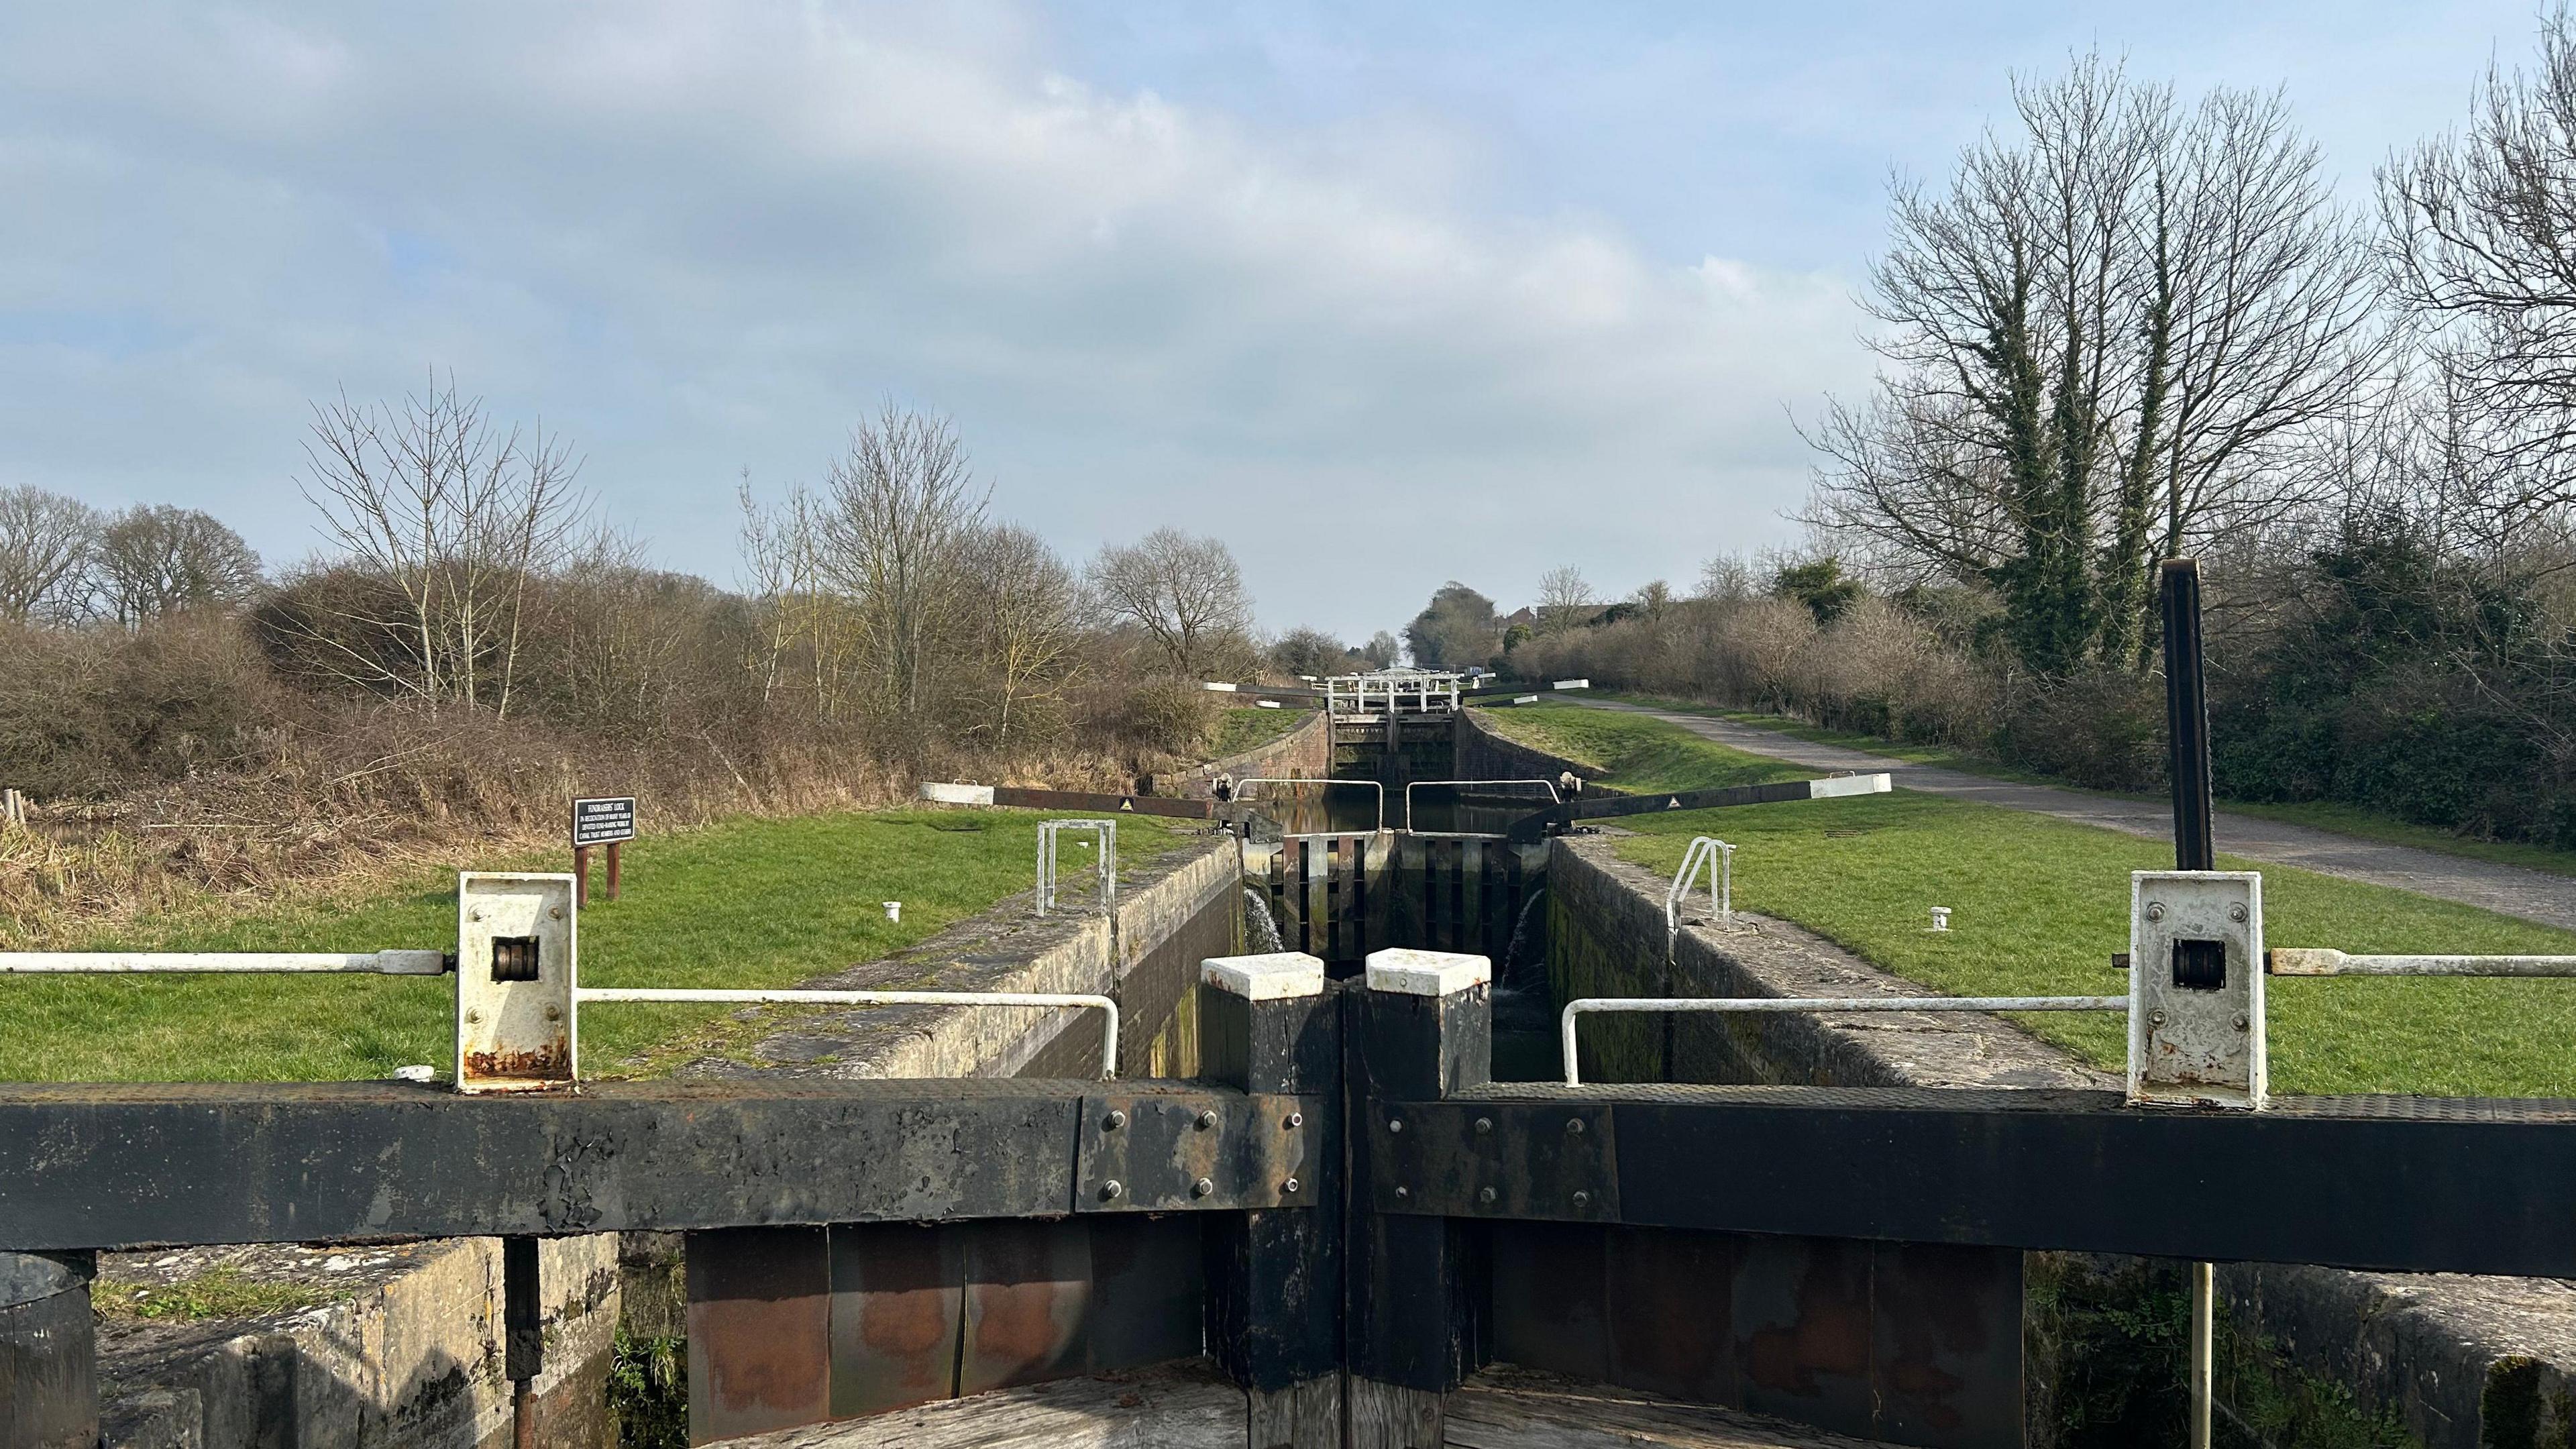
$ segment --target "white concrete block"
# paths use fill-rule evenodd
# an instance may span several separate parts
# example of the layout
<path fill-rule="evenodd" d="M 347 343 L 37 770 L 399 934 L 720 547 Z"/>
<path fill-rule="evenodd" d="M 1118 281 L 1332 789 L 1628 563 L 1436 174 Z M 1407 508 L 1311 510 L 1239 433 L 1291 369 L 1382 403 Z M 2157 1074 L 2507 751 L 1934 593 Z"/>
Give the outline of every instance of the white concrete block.
<path fill-rule="evenodd" d="M 1202 982 L 1251 1001 L 1299 998 L 1322 994 L 1325 975 L 1324 963 L 1318 958 L 1302 952 L 1281 952 L 1203 959 L 1201 970 Z"/>
<path fill-rule="evenodd" d="M 1392 947 L 1374 952 L 1366 958 L 1366 985 L 1371 990 L 1430 996 L 1445 996 L 1491 982 L 1491 962 L 1486 956 Z"/>
<path fill-rule="evenodd" d="M 1891 776 L 1883 772 L 1864 775 L 1840 776 L 1810 781 L 1810 799 L 1819 799 L 1892 792 Z"/>

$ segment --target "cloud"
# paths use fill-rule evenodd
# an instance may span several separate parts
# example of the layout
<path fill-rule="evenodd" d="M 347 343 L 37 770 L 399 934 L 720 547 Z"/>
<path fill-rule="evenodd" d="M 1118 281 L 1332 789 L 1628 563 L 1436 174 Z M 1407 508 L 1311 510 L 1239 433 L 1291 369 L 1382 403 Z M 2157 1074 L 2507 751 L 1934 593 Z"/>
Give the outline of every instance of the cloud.
<path fill-rule="evenodd" d="M 1475 157 L 1453 128 L 1405 121 L 1296 130 L 1065 74 L 1026 15 L 996 7 L 917 17 L 890 6 L 651 5 L 144 11 L 110 23 L 84 8 L 27 7 L 0 27 L 0 353 L 0 475 L 113 500 L 168 497 L 235 518 L 272 557 L 304 547 L 290 476 L 307 397 L 398 393 L 440 366 L 512 416 L 542 415 L 590 455 L 586 480 L 673 565 L 731 576 L 730 482 L 741 465 L 769 484 L 817 474 L 849 422 L 884 394 L 955 414 L 1006 511 L 1076 552 L 1168 522 L 1225 537 L 1244 558 L 1268 620 L 1360 631 L 1397 623 L 1449 575 L 1514 599 L 1558 561 L 1623 586 L 1786 531 L 1775 517 L 1803 488 L 1804 453 L 1782 410 L 1865 375 L 1848 281 L 1730 262 L 1660 263 L 1601 218 L 1515 212 L 1476 200 Z"/>

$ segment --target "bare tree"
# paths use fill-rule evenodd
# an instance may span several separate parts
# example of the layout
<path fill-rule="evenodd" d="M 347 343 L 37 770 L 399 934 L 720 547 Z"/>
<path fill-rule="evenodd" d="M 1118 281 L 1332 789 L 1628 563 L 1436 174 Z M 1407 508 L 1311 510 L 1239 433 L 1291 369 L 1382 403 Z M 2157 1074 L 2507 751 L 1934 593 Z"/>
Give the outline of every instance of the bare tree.
<path fill-rule="evenodd" d="M 2400 294 L 2426 325 L 2445 391 L 2477 402 L 2458 439 L 2464 449 L 2508 465 L 2494 471 L 2509 487 L 2494 503 L 2508 513 L 2537 514 L 2576 498 L 2576 257 L 2576 28 L 2563 5 L 2545 17 L 2537 72 L 2527 73 L 2491 66 L 2476 96 L 2468 130 L 2432 140 L 2383 169 L 2379 179 L 2387 258 Z"/>
<path fill-rule="evenodd" d="M 1165 527 L 1154 530 L 1132 546 L 1105 546 L 1089 568 L 1090 581 L 1108 615 L 1142 629 L 1177 676 L 1198 679 L 1219 657 L 1237 652 L 1251 625 L 1251 602 L 1236 562 L 1223 542 Z"/>
<path fill-rule="evenodd" d="M 305 631 L 323 667 L 356 684 L 415 699 L 433 710 L 449 703 L 488 707 L 507 716 L 520 653 L 521 605 L 532 577 L 566 559 L 589 509 L 573 485 L 580 463 L 540 427 L 496 429 L 478 400 L 461 396 L 452 380 L 395 408 L 338 402 L 316 406 L 301 489 L 321 515 L 320 532 L 359 574 L 383 586 L 383 593 L 343 592 L 359 611 Z M 351 638 L 374 640 L 390 635 L 401 641 L 398 651 L 354 646 Z"/>
<path fill-rule="evenodd" d="M 850 598 L 880 707 L 916 719 L 929 710 L 933 663 L 942 649 L 961 643 L 964 626 L 959 605 L 969 549 L 984 521 L 989 491 L 976 488 L 954 427 L 943 417 L 898 408 L 889 400 L 876 418 L 853 429 L 848 450 L 830 469 L 818 528 L 823 547 L 820 577 Z"/>
<path fill-rule="evenodd" d="M 102 529 L 96 549 L 96 577 L 108 613 L 129 628 L 159 617 L 191 609 L 241 603 L 258 590 L 262 576 L 258 557 L 232 529 L 202 512 L 162 505 L 132 507 Z"/>
<path fill-rule="evenodd" d="M 1573 565 L 1562 565 L 1541 576 L 1538 593 L 1537 611 L 1541 633 L 1555 633 L 1588 622 L 1600 602 L 1579 568 Z"/>
<path fill-rule="evenodd" d="M 0 490 L 0 619 L 18 622 L 67 623 L 86 614 L 92 594 L 90 568 L 102 520 L 96 510 L 77 500 L 26 484 Z"/>
<path fill-rule="evenodd" d="M 746 475 L 737 495 L 744 515 L 740 546 L 761 620 L 760 653 L 753 665 L 761 677 L 763 701 L 774 700 L 782 691 L 803 688 L 817 719 L 837 718 L 848 695 L 856 643 L 860 632 L 851 602 L 829 586 L 824 570 L 823 509 L 808 488 L 796 487 L 777 505 L 765 508 L 754 498 Z"/>
<path fill-rule="evenodd" d="M 1876 345 L 1885 361 L 1877 396 L 1863 406 L 1832 404 L 1809 438 L 1827 457 L 1809 520 L 1880 569 L 1983 583 L 2004 595 L 2007 632 L 2026 663 L 2054 673 L 2089 655 L 2130 666 L 2143 659 L 2149 566 L 2224 527 L 2262 526 L 2300 506 L 2318 480 L 2301 455 L 2310 432 L 2345 407 L 2386 355 L 2375 274 L 2357 227 L 2332 204 L 2318 151 L 2297 135 L 2280 95 L 2216 90 L 2186 112 L 2166 88 L 2135 83 L 2097 56 L 2083 56 L 2058 80 L 2015 85 L 2017 132 L 1971 146 L 1945 192 L 1900 186 L 1893 201 L 1894 246 L 1872 271 L 1870 305 L 1889 328 Z"/>
<path fill-rule="evenodd" d="M 977 650 L 988 678 L 986 712 L 995 749 L 1004 752 L 1052 724 L 1079 665 L 1081 592 L 1077 579 L 1036 533 L 1014 525 L 980 529 L 967 546 L 965 565 L 967 605 L 977 631 Z"/>

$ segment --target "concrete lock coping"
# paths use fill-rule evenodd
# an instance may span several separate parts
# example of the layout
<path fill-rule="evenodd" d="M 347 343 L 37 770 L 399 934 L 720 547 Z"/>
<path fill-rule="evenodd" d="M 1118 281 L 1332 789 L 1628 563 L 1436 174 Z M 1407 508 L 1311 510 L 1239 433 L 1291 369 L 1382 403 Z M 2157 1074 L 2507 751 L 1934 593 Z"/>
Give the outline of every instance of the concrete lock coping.
<path fill-rule="evenodd" d="M 1279 952 L 1203 959 L 1201 969 L 1201 981 L 1222 991 L 1253 1001 L 1292 999 L 1322 995 L 1326 967 L 1321 959 L 1303 952 Z"/>
<path fill-rule="evenodd" d="M 1444 996 L 1491 983 L 1491 962 L 1487 956 L 1390 947 L 1369 954 L 1366 959 L 1366 983 L 1369 990 L 1428 996 Z"/>

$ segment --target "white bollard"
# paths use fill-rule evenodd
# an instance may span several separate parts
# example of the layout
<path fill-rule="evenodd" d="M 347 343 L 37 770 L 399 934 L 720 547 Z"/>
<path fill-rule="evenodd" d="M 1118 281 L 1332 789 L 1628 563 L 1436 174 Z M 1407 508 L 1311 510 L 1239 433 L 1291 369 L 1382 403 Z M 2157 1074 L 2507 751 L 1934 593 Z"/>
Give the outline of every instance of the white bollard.
<path fill-rule="evenodd" d="M 882 903 L 887 918 L 890 922 L 899 923 L 902 906 L 901 901 L 886 901 Z"/>
<path fill-rule="evenodd" d="M 1930 930 L 1936 932 L 1949 932 L 1949 922 L 1952 912 L 1951 908 L 1937 906 L 1930 908 L 1931 920 Z"/>

